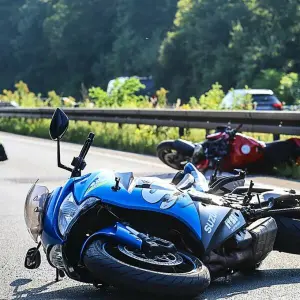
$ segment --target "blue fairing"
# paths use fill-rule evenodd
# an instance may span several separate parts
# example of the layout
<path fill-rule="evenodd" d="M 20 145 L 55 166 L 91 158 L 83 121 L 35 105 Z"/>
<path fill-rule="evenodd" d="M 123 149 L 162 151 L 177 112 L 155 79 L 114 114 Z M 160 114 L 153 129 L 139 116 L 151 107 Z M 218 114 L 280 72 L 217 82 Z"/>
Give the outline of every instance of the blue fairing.
<path fill-rule="evenodd" d="M 42 235 L 42 242 L 44 246 L 56 244 L 62 244 L 64 241 L 58 229 L 58 219 L 59 209 L 66 196 L 73 191 L 75 201 L 80 205 L 89 197 L 98 197 L 102 202 L 128 209 L 151 211 L 172 216 L 182 222 L 195 234 L 196 238 L 201 239 L 201 224 L 199 214 L 196 206 L 188 194 L 182 192 L 176 189 L 175 186 L 167 183 L 161 179 L 149 177 L 133 179 L 130 173 L 116 173 L 107 170 L 93 173 L 74 179 L 69 179 L 64 186 L 54 190 L 48 202 L 48 206 L 47 211 L 44 217 L 44 229 Z M 120 188 L 117 192 L 112 189 L 115 184 L 115 176 L 121 177 Z"/>
<path fill-rule="evenodd" d="M 169 184 L 162 180 L 150 177 L 133 179 L 131 176 L 131 184 L 128 184 L 128 173 L 118 174 L 121 179 L 120 190 L 116 192 L 111 188 L 115 185 L 115 180 L 116 174 L 110 171 L 93 172 L 90 176 L 84 183 L 79 181 L 75 183 L 74 196 L 79 203 L 90 197 L 99 197 L 105 203 L 128 209 L 151 211 L 161 213 L 172 216 L 178 219 L 186 225 L 193 231 L 197 238 L 201 239 L 201 227 L 199 215 L 197 209 L 192 200 L 187 194 L 176 189 L 174 185 Z"/>
<path fill-rule="evenodd" d="M 58 244 L 63 244 L 63 239 L 59 232 L 58 225 L 58 218 L 59 208 L 62 202 L 65 198 L 74 188 L 76 182 L 76 188 L 80 189 L 80 182 L 86 182 L 90 175 L 90 173 L 79 178 L 74 179 L 74 178 L 69 179 L 63 187 L 59 187 L 54 190 L 51 195 L 48 201 L 48 205 L 46 209 L 46 214 L 44 215 L 43 226 L 44 226 L 41 238 L 42 242 L 44 246 Z"/>

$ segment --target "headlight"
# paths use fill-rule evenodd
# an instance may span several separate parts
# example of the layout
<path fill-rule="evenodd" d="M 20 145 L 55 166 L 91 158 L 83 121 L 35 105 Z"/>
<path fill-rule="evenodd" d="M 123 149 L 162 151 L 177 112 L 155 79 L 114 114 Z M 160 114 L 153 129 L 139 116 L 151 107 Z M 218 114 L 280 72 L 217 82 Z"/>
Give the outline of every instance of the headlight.
<path fill-rule="evenodd" d="M 81 205 L 77 205 L 72 192 L 63 200 L 59 210 L 58 221 L 58 225 L 60 233 L 61 233 L 63 237 L 65 234 L 72 225 L 74 221 L 81 211 L 88 208 L 97 202 L 101 201 L 100 200 L 99 198 L 91 197 L 84 201 Z"/>
<path fill-rule="evenodd" d="M 36 182 L 30 189 L 27 195 L 25 203 L 24 212 L 24 217 L 27 229 L 32 238 L 37 244 L 38 238 L 41 233 L 43 229 L 42 224 L 42 219 L 46 200 L 49 194 L 49 190 L 44 186 L 36 185 Z"/>

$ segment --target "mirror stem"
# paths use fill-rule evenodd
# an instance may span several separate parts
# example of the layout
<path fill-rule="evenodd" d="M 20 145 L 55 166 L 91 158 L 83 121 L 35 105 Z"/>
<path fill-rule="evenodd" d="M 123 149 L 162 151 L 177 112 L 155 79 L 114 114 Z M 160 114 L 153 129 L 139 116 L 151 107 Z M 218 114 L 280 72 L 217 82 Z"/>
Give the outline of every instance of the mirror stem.
<path fill-rule="evenodd" d="M 73 171 L 72 168 L 66 166 L 61 163 L 60 154 L 60 141 L 58 137 L 57 142 L 57 159 L 58 167 L 69 171 L 71 172 Z"/>

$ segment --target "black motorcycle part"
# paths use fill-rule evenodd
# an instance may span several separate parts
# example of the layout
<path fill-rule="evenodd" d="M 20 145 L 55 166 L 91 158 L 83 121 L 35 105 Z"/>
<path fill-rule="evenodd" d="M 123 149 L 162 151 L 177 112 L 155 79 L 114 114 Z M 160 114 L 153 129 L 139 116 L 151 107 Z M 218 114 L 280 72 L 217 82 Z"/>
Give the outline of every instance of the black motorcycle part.
<path fill-rule="evenodd" d="M 251 245 L 252 241 L 252 237 L 250 233 L 246 230 L 245 229 L 240 231 L 234 235 L 233 240 L 235 248 L 240 249 L 245 249 L 249 247 Z"/>
<path fill-rule="evenodd" d="M 208 140 L 202 143 L 203 150 L 206 157 L 208 159 L 214 160 L 216 157 L 221 158 L 225 157 L 229 152 L 229 145 L 228 140 L 224 139 L 225 138 L 220 138 L 216 140 Z"/>
<path fill-rule="evenodd" d="M 194 144 L 184 140 L 180 139 L 174 141 L 173 146 L 177 151 L 186 156 L 192 156 L 195 148 L 195 146 Z"/>
<path fill-rule="evenodd" d="M 226 177 L 221 177 L 219 178 L 211 185 L 209 190 L 208 193 L 210 193 L 214 194 L 223 188 L 225 189 L 225 191 L 230 188 L 231 190 L 229 191 L 231 191 L 240 186 L 241 186 L 241 180 L 244 184 L 245 175 L 246 176 L 245 172 L 240 172 L 239 175 L 235 175 Z M 231 184 L 233 185 L 231 186 L 225 187 L 228 185 Z"/>
<path fill-rule="evenodd" d="M 264 149 L 264 157 L 266 164 L 273 165 L 279 164 L 282 163 L 287 162 L 291 159 L 292 159 L 296 158 L 299 154 L 299 148 L 295 143 L 293 140 L 286 140 L 282 141 L 276 141 L 266 144 L 266 146 Z"/>
<path fill-rule="evenodd" d="M 116 192 L 120 190 L 121 189 L 119 185 L 120 183 L 120 177 L 115 177 L 115 186 L 111 187 L 112 190 Z"/>
<path fill-rule="evenodd" d="M 276 237 L 277 228 L 275 220 L 271 217 L 267 218 L 261 219 L 251 224 L 247 229 L 243 229 L 224 244 L 227 250 L 226 252 L 216 250 L 209 253 L 204 261 L 207 265 L 214 278 L 217 278 L 221 276 L 225 276 L 227 271 L 229 270 L 245 272 L 253 271 L 259 266 L 262 261 L 273 249 L 274 242 Z M 237 237 L 240 233 L 240 236 L 237 242 Z M 238 243 L 240 243 L 240 247 L 238 248 Z"/>
<path fill-rule="evenodd" d="M 157 296 L 195 296 L 202 292 L 210 283 L 210 275 L 208 270 L 199 260 L 188 253 L 189 261 L 193 263 L 189 267 L 182 265 L 183 270 L 175 272 L 176 267 L 142 262 L 142 257 L 139 261 L 133 258 L 127 257 L 124 253 L 119 250 L 118 246 L 113 245 L 101 240 L 96 240 L 91 243 L 85 252 L 83 259 L 84 264 L 91 273 L 95 276 L 95 281 L 100 280 L 104 280 L 117 287 L 124 287 L 127 289 L 137 290 L 144 292 L 155 294 Z"/>
<path fill-rule="evenodd" d="M 277 233 L 277 227 L 275 219 L 271 217 L 266 217 L 268 218 L 263 218 L 256 221 L 246 228 L 252 236 L 253 240 L 253 263 L 256 264 L 264 260 L 267 256 L 273 249 Z"/>
<path fill-rule="evenodd" d="M 39 268 L 39 267 L 41 263 L 41 255 L 38 249 L 39 248 L 34 247 L 34 248 L 29 249 L 26 254 L 25 259 L 25 260 L 24 264 L 25 268 L 30 269 L 35 269 Z"/>
<path fill-rule="evenodd" d="M 215 130 L 215 133 L 220 133 L 225 132 L 228 128 L 229 130 L 229 127 L 225 125 L 223 126 L 217 126 Z"/>
<path fill-rule="evenodd" d="M 2 144 L 0 144 L 0 161 L 6 161 L 8 159 L 4 148 Z"/>
<path fill-rule="evenodd" d="M 300 254 L 300 220 L 281 216 L 275 216 L 274 218 L 277 224 L 278 230 L 277 235 L 274 246 L 274 250 L 287 253 L 296 254 Z"/>
<path fill-rule="evenodd" d="M 240 211 L 231 209 L 231 208 L 212 205 L 206 205 L 198 202 L 194 204 L 197 206 L 200 218 L 201 223 L 202 241 L 204 251 L 207 253 L 217 248 L 242 228 L 246 223 L 244 218 Z"/>
<path fill-rule="evenodd" d="M 141 233 L 137 235 L 143 242 L 142 245 L 142 250 L 147 256 L 148 257 L 154 257 L 158 255 L 161 255 L 171 253 L 176 253 L 176 248 L 174 244 L 168 241 L 159 238 L 153 237 L 149 237 L 144 234 Z"/>

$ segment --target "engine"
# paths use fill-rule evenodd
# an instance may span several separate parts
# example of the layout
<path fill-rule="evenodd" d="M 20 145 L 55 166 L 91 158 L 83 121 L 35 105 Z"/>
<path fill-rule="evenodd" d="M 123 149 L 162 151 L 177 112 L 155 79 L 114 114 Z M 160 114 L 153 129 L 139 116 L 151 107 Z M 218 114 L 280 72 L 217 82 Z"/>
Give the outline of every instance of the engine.
<path fill-rule="evenodd" d="M 277 226 L 275 221 L 272 217 L 268 217 L 257 220 L 246 228 L 239 231 L 232 237 L 228 240 L 220 247 L 211 251 L 204 261 L 208 267 L 213 277 L 225 276 L 230 271 L 240 271 L 254 269 L 262 262 L 273 249 L 277 232 Z"/>

